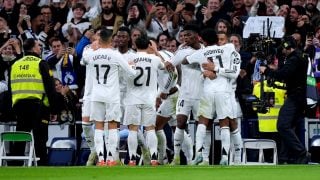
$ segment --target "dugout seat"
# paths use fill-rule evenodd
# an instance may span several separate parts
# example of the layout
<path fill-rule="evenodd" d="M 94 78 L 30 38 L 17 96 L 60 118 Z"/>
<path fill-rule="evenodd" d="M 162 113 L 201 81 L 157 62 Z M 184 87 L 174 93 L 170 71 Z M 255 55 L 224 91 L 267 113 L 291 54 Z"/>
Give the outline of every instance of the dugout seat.
<path fill-rule="evenodd" d="M 242 160 L 242 164 L 247 165 L 275 165 L 278 163 L 277 150 L 276 142 L 274 140 L 268 139 L 243 139 L 243 147 Z M 259 154 L 258 156 L 258 160 L 255 162 L 249 162 L 247 159 L 247 150 L 249 149 L 258 150 Z M 273 151 L 273 155 L 272 162 L 265 162 L 264 151 L 264 150 L 268 149 L 272 149 Z"/>
<path fill-rule="evenodd" d="M 32 132 L 18 131 L 14 131 L 10 132 L 2 132 L 0 136 L 1 141 L 0 150 L 0 166 L 4 165 L 3 164 L 3 161 L 12 160 L 20 160 L 26 162 L 23 164 L 29 166 L 35 165 L 33 166 L 37 166 L 37 161 L 41 158 L 37 158 L 36 155 L 34 145 L 34 141 L 33 134 Z M 25 156 L 8 156 L 6 150 L 7 149 L 6 144 L 10 143 L 11 142 L 26 142 L 26 149 L 28 149 L 28 153 L 25 154 Z"/>
<path fill-rule="evenodd" d="M 311 160 L 312 163 L 320 163 L 320 135 L 316 135 L 312 137 L 310 146 Z"/>
<path fill-rule="evenodd" d="M 76 160 L 76 155 L 77 145 L 76 140 L 75 138 L 65 137 L 56 137 L 52 139 L 51 145 L 49 149 L 48 158 L 48 164 L 52 166 L 70 166 L 75 164 Z"/>

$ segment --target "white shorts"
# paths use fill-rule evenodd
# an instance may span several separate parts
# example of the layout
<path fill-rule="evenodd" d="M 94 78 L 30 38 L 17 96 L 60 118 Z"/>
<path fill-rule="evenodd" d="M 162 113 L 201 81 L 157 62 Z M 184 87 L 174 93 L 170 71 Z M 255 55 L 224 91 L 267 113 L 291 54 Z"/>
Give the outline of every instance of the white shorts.
<path fill-rule="evenodd" d="M 89 117 L 90 116 L 91 104 L 90 100 L 83 100 L 82 107 L 82 117 Z"/>
<path fill-rule="evenodd" d="M 216 115 L 216 119 L 222 120 L 228 117 L 232 119 L 236 117 L 234 117 L 234 112 L 231 99 L 232 93 L 223 92 L 211 93 L 206 93 L 208 92 L 204 93 L 200 101 L 199 111 L 198 116 L 202 116 L 209 119 L 213 119 Z"/>
<path fill-rule="evenodd" d="M 156 111 L 154 106 L 145 104 L 141 104 L 137 105 L 127 105 L 125 109 L 125 112 L 123 125 L 135 125 L 150 126 L 154 126 L 156 121 Z"/>
<path fill-rule="evenodd" d="M 191 115 L 191 110 L 193 114 L 193 118 L 197 120 L 198 118 L 197 113 L 198 115 L 199 104 L 200 100 L 185 100 L 179 97 L 176 106 L 176 114 L 179 115 L 185 115 L 189 117 L 190 113 Z"/>
<path fill-rule="evenodd" d="M 232 113 L 234 113 L 233 117 L 238 118 L 242 117 L 242 113 L 240 105 L 236 98 L 234 93 L 232 93 L 231 100 L 232 104 L 232 108 L 234 112 Z"/>
<path fill-rule="evenodd" d="M 121 114 L 120 123 L 123 124 L 124 114 L 125 112 L 125 108 L 124 101 L 126 97 L 126 92 L 124 91 L 120 91 L 120 102 Z"/>
<path fill-rule="evenodd" d="M 90 120 L 92 120 L 100 122 L 106 122 L 113 121 L 120 122 L 121 116 L 121 112 L 120 103 L 108 103 L 92 101 L 91 103 L 91 107 Z"/>
<path fill-rule="evenodd" d="M 167 99 L 163 100 L 159 108 L 158 107 L 157 115 L 168 118 L 169 117 L 171 117 L 175 119 L 176 109 L 176 105 L 178 98 L 178 90 L 177 92 L 169 96 Z"/>

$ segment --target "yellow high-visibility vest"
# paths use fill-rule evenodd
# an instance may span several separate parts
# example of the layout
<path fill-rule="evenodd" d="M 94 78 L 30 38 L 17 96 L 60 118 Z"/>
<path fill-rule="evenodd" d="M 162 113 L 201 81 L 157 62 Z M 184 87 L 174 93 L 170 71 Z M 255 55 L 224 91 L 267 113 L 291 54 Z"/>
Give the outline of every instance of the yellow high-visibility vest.
<path fill-rule="evenodd" d="M 11 78 L 12 101 L 13 105 L 17 102 L 22 99 L 37 99 L 42 100 L 45 106 L 49 106 L 49 104 L 47 96 L 45 95 L 45 91 L 43 81 L 40 72 L 39 64 L 41 60 L 40 58 L 33 56 L 26 56 L 15 62 L 12 66 L 10 78 Z"/>
<path fill-rule="evenodd" d="M 269 108 L 267 113 L 266 114 L 258 113 L 258 121 L 259 131 L 262 132 L 277 132 L 277 120 L 279 112 L 281 107 L 284 103 L 285 98 L 286 90 L 267 86 L 267 81 L 265 81 L 264 84 L 264 92 L 274 92 L 275 94 L 275 103 L 274 107 Z M 260 97 L 260 82 L 259 82 L 254 85 L 253 94 L 257 96 L 258 97 Z M 283 83 L 277 82 L 275 82 L 276 85 L 281 87 L 282 85 L 283 87 Z"/>

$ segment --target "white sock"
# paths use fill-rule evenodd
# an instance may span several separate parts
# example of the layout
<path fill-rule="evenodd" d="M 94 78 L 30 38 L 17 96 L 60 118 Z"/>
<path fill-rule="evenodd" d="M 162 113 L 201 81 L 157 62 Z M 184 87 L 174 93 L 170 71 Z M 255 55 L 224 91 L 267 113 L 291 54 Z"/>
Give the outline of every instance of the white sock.
<path fill-rule="evenodd" d="M 182 150 L 184 153 L 187 159 L 187 162 L 191 162 L 193 157 L 193 143 L 191 137 L 192 136 L 185 131 L 184 134 L 184 139 L 182 145 Z"/>
<path fill-rule="evenodd" d="M 211 132 L 210 130 L 206 130 L 205 136 L 205 140 L 203 146 L 202 154 L 203 158 L 204 161 L 208 161 L 209 163 L 209 158 L 211 143 Z"/>
<path fill-rule="evenodd" d="M 95 151 L 94 135 L 94 131 L 92 127 L 92 124 L 88 122 L 82 122 L 82 127 L 84 136 L 88 146 L 89 147 L 91 152 L 95 152 L 96 150 Z"/>
<path fill-rule="evenodd" d="M 220 134 L 221 132 L 221 141 L 222 149 L 221 153 L 223 157 L 224 155 L 228 157 L 230 146 L 230 132 L 229 127 L 221 127 Z"/>
<path fill-rule="evenodd" d="M 239 129 L 237 129 L 232 132 L 231 133 L 231 139 L 233 143 L 234 149 L 234 161 L 237 162 L 241 162 L 241 154 L 242 144 L 242 140 L 241 135 Z"/>
<path fill-rule="evenodd" d="M 138 141 L 138 145 L 144 149 L 144 150 L 148 150 L 147 149 L 145 138 L 143 134 L 143 131 L 142 130 L 138 130 L 137 135 Z"/>
<path fill-rule="evenodd" d="M 157 137 L 155 131 L 156 130 L 148 130 L 146 133 L 146 142 L 147 146 L 149 149 L 152 161 L 153 160 L 157 160 L 157 154 L 158 154 L 157 150 L 157 146 L 158 142 Z"/>
<path fill-rule="evenodd" d="M 162 130 L 158 130 L 156 133 L 158 140 L 158 157 L 159 161 L 163 161 L 163 160 L 166 156 L 166 151 L 167 143 L 166 136 L 163 129 Z"/>
<path fill-rule="evenodd" d="M 131 160 L 135 160 L 136 158 L 137 150 L 138 144 L 137 131 L 134 131 L 130 130 L 129 133 L 128 137 L 128 141 L 127 144 L 128 142 L 129 158 Z"/>
<path fill-rule="evenodd" d="M 181 146 L 184 139 L 184 134 L 185 130 L 183 129 L 181 129 L 177 127 L 176 128 L 174 135 L 174 157 L 180 157 Z"/>
<path fill-rule="evenodd" d="M 100 161 L 104 160 L 104 136 L 103 138 L 104 134 L 104 131 L 99 129 L 95 129 L 94 139 L 95 147 L 99 160 Z"/>
<path fill-rule="evenodd" d="M 115 161 L 119 160 L 118 151 L 119 134 L 118 129 L 109 129 L 109 133 L 108 134 L 110 138 L 108 138 L 108 144 L 109 148 L 108 146 L 107 156 L 107 160 L 111 160 Z"/>
<path fill-rule="evenodd" d="M 206 126 L 203 124 L 198 124 L 196 132 L 196 154 L 197 156 L 200 152 L 201 154 L 202 148 L 203 150 L 204 141 L 206 134 Z"/>
<path fill-rule="evenodd" d="M 108 143 L 109 131 L 108 127 L 108 123 L 104 123 L 104 143 L 105 141 L 106 152 L 108 152 L 108 147 L 109 147 Z"/>

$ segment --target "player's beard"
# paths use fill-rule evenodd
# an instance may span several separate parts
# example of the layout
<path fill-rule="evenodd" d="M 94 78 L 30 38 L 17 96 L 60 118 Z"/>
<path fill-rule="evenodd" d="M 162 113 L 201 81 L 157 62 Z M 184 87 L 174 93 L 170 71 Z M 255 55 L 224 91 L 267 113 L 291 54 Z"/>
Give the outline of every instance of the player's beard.
<path fill-rule="evenodd" d="M 112 8 L 103 8 L 102 11 L 102 13 L 108 15 L 112 13 Z"/>

